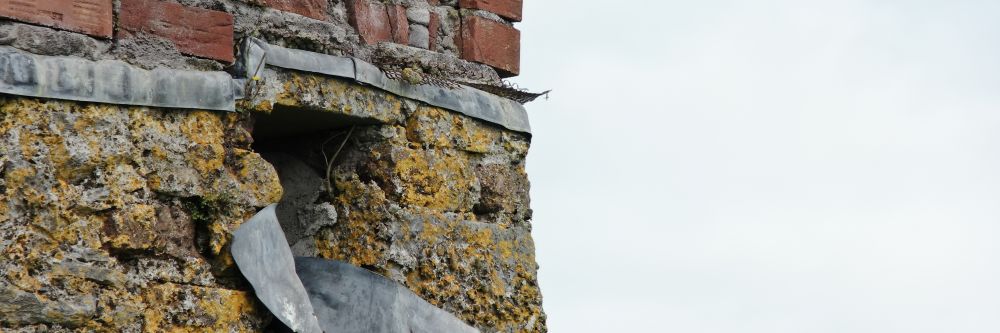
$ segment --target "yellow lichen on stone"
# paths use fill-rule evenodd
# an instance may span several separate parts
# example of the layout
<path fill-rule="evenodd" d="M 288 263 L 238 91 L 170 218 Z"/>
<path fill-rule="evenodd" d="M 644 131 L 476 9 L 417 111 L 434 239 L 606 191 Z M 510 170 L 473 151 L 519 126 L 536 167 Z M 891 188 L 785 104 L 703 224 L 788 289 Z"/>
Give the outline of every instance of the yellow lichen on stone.
<path fill-rule="evenodd" d="M 502 131 L 494 125 L 487 124 L 481 121 L 439 108 L 427 106 L 420 106 L 406 121 L 406 138 L 411 141 L 440 148 L 452 148 L 480 154 L 487 153 L 496 149 L 497 143 L 502 142 Z"/>
<path fill-rule="evenodd" d="M 4 264 L 0 266 L 0 297 L 20 296 L 17 307 L 0 307 L 0 327 L 24 328 L 38 323 L 80 332 L 115 332 L 144 330 L 148 332 L 260 332 L 269 315 L 256 309 L 252 294 L 220 288 L 220 282 L 234 277 L 231 257 L 213 255 L 223 251 L 231 232 L 251 214 L 282 195 L 276 172 L 258 155 L 225 134 L 234 132 L 228 113 L 132 107 L 0 96 L 0 178 L 0 231 L 9 238 L 9 246 L 0 246 Z M 197 198 L 228 196 L 225 207 L 212 211 L 216 225 L 206 224 L 206 229 L 197 229 L 186 203 Z M 212 240 L 205 252 L 198 247 L 207 236 Z M 229 155 L 239 167 L 226 165 Z M 182 283 L 177 285 L 162 284 L 168 281 Z"/>
<path fill-rule="evenodd" d="M 340 114 L 363 119 L 371 119 L 383 123 L 390 123 L 402 120 L 402 100 L 397 96 L 370 87 L 354 84 L 342 79 L 303 73 L 286 72 L 272 78 L 278 82 L 273 85 L 274 92 L 273 99 L 264 99 L 252 105 L 253 111 L 269 113 L 277 106 L 296 109 L 306 109 Z"/>
<path fill-rule="evenodd" d="M 421 150 L 405 148 L 400 148 L 393 151 L 393 177 L 398 178 L 402 195 L 402 203 L 409 205 L 418 206 L 443 211 L 467 211 L 471 209 L 478 184 L 468 159 L 462 154 L 454 151 L 436 150 Z"/>
<path fill-rule="evenodd" d="M 148 306 L 142 313 L 144 323 L 143 332 L 158 332 L 185 333 L 194 332 L 254 332 L 259 330 L 264 320 L 257 319 L 261 314 L 251 293 L 225 289 L 178 285 L 169 283 L 149 287 L 143 295 L 143 300 Z"/>

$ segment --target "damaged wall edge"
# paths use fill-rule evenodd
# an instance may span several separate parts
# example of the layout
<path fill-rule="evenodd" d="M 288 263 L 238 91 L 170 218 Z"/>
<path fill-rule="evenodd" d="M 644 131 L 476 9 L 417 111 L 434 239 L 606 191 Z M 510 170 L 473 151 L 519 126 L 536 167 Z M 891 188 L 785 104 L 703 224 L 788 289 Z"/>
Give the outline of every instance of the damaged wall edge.
<path fill-rule="evenodd" d="M 254 38 L 244 40 L 241 60 L 248 78 L 253 77 L 259 69 L 266 65 L 281 68 L 352 79 L 360 83 L 366 84 L 391 93 L 463 114 L 470 117 L 496 124 L 510 130 L 530 134 L 531 130 L 527 112 L 521 104 L 471 87 L 461 86 L 456 89 L 445 88 L 429 85 L 415 85 L 388 78 L 378 67 L 358 59 L 335 56 L 275 46 Z"/>
<path fill-rule="evenodd" d="M 92 61 L 75 57 L 45 56 L 24 52 L 11 47 L 0 47 L 0 93 L 24 96 L 99 103 L 174 108 L 235 111 L 236 88 L 230 75 L 224 72 L 210 72 L 179 70 L 160 68 L 146 70 L 115 60 Z"/>
<path fill-rule="evenodd" d="M 242 80 L 234 80 L 228 73 L 180 70 L 161 68 L 146 70 L 115 60 L 93 61 L 75 57 L 38 55 L 5 46 L 0 48 L 0 93 L 25 96 L 86 102 L 172 108 L 236 111 L 235 101 L 244 96 Z M 375 66 L 357 59 L 333 56 L 275 46 L 249 38 L 245 44 L 242 65 L 251 78 L 262 61 L 271 66 L 352 79 L 388 92 L 463 114 L 467 116 L 496 124 L 513 131 L 531 133 L 528 117 L 523 106 L 515 102 L 474 88 L 463 86 L 453 89 L 427 85 L 415 85 L 391 79 Z"/>

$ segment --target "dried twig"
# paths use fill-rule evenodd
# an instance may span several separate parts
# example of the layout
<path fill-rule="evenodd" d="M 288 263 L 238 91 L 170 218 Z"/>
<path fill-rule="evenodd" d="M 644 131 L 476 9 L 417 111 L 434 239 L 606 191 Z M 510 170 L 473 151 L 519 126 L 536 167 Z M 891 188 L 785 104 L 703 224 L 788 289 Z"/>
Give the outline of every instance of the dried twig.
<path fill-rule="evenodd" d="M 344 134 L 343 132 L 337 133 L 324 141 L 321 147 L 321 153 L 326 164 L 326 171 L 325 176 L 327 184 L 327 189 L 332 197 L 334 190 L 332 179 L 332 173 L 334 162 L 350 138 L 356 126 L 352 126 L 346 134 L 345 138 L 341 142 L 337 149 L 332 156 L 328 158 L 326 151 L 326 146 L 334 139 Z"/>

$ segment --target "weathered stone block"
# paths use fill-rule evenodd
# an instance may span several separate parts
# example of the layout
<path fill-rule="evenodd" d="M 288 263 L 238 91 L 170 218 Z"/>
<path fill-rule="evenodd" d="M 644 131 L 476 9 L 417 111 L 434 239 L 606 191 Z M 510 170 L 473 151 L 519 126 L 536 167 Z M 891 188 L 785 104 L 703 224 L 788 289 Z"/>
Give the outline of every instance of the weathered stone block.
<path fill-rule="evenodd" d="M 418 24 L 414 24 L 410 26 L 409 45 L 415 47 L 427 49 L 430 44 L 430 40 L 428 28 Z"/>
<path fill-rule="evenodd" d="M 0 3 L 0 16 L 20 21 L 44 25 L 61 29 L 84 33 L 90 35 L 108 38 L 112 36 L 113 19 L 112 14 L 112 0 L 5 0 Z"/>
<path fill-rule="evenodd" d="M 491 12 L 515 22 L 520 22 L 522 18 L 523 0 L 460 0 L 459 2 L 460 8 L 475 9 L 483 10 Z"/>
<path fill-rule="evenodd" d="M 264 0 L 264 3 L 268 6 L 280 10 L 294 13 L 320 20 L 325 20 L 328 4 L 328 0 Z"/>
<path fill-rule="evenodd" d="M 520 67 L 520 31 L 510 26 L 478 16 L 468 16 L 463 19 L 461 39 L 461 54 L 463 59 L 483 63 L 495 68 L 502 77 L 518 76 Z"/>
<path fill-rule="evenodd" d="M 233 16 L 228 13 L 186 6 L 180 4 L 157 0 L 122 0 L 119 21 L 120 27 L 126 31 L 147 33 L 171 40 L 180 52 L 185 54 L 230 62 L 234 62 L 233 46 L 234 32 L 233 27 L 234 21 Z"/>
<path fill-rule="evenodd" d="M 39 331 L 121 332 L 208 331 L 260 331 L 270 315 L 255 308 L 253 297 L 224 273 L 232 264 L 217 250 L 225 245 L 228 234 L 264 203 L 274 202 L 282 195 L 276 172 L 240 138 L 235 114 L 199 111 L 168 110 L 12 97 L 0 99 L 0 233 L 19 246 L 0 246 L 0 318 L 0 331 L 46 324 Z"/>
<path fill-rule="evenodd" d="M 146 289 L 142 299 L 151 306 L 143 313 L 146 332 L 180 331 L 185 332 L 248 332 L 261 330 L 266 322 L 266 311 L 258 306 L 251 293 L 242 291 L 181 285 L 166 283 Z"/>
<path fill-rule="evenodd" d="M 426 26 L 430 23 L 430 11 L 425 8 L 415 8 L 408 8 L 406 11 L 407 18 L 413 23 L 414 23 Z"/>

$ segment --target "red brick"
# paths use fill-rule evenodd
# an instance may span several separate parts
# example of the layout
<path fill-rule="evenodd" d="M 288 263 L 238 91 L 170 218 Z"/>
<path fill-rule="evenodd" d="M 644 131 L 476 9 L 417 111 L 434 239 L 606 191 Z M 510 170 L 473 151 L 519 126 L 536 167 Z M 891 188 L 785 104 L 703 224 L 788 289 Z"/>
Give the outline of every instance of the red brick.
<path fill-rule="evenodd" d="M 483 10 L 491 12 L 515 22 L 519 22 L 522 20 L 523 0 L 460 0 L 459 2 L 460 8 L 475 9 Z"/>
<path fill-rule="evenodd" d="M 348 1 L 349 23 L 357 30 L 363 42 L 370 45 L 385 41 L 392 41 L 403 44 L 408 44 L 409 32 L 409 27 L 404 7 L 397 5 L 386 5 L 368 0 L 352 0 Z"/>
<path fill-rule="evenodd" d="M 319 20 L 325 20 L 327 16 L 326 13 L 328 5 L 328 0 L 263 0 L 266 6 L 280 10 L 294 13 Z"/>
<path fill-rule="evenodd" d="M 468 16 L 463 19 L 461 38 L 461 55 L 463 59 L 487 64 L 497 70 L 501 77 L 510 77 L 519 75 L 520 55 L 520 31 L 508 25 L 477 16 Z"/>
<path fill-rule="evenodd" d="M 393 41 L 400 44 L 407 45 L 409 44 L 409 22 L 406 16 L 406 8 L 399 5 L 387 5 L 387 10 L 392 33 Z"/>
<path fill-rule="evenodd" d="M 100 37 L 111 38 L 113 30 L 113 19 L 112 0 L 0 0 L 0 17 L 72 31 Z"/>
<path fill-rule="evenodd" d="M 170 2 L 155 0 L 122 0 L 119 21 L 120 28 L 133 32 L 144 32 L 163 37 L 172 41 L 181 53 L 229 62 L 233 62 L 234 58 L 233 49 L 233 16 L 228 13 L 186 6 Z"/>
<path fill-rule="evenodd" d="M 432 11 L 430 14 L 430 21 L 428 26 L 429 34 L 429 50 L 436 51 L 437 39 L 439 35 L 440 25 L 440 15 Z"/>
<path fill-rule="evenodd" d="M 357 31 L 364 43 L 371 45 L 379 42 L 392 40 L 392 32 L 391 27 L 388 22 L 388 16 L 384 5 L 363 0 L 350 0 L 348 4 L 349 18 L 349 22 Z"/>

